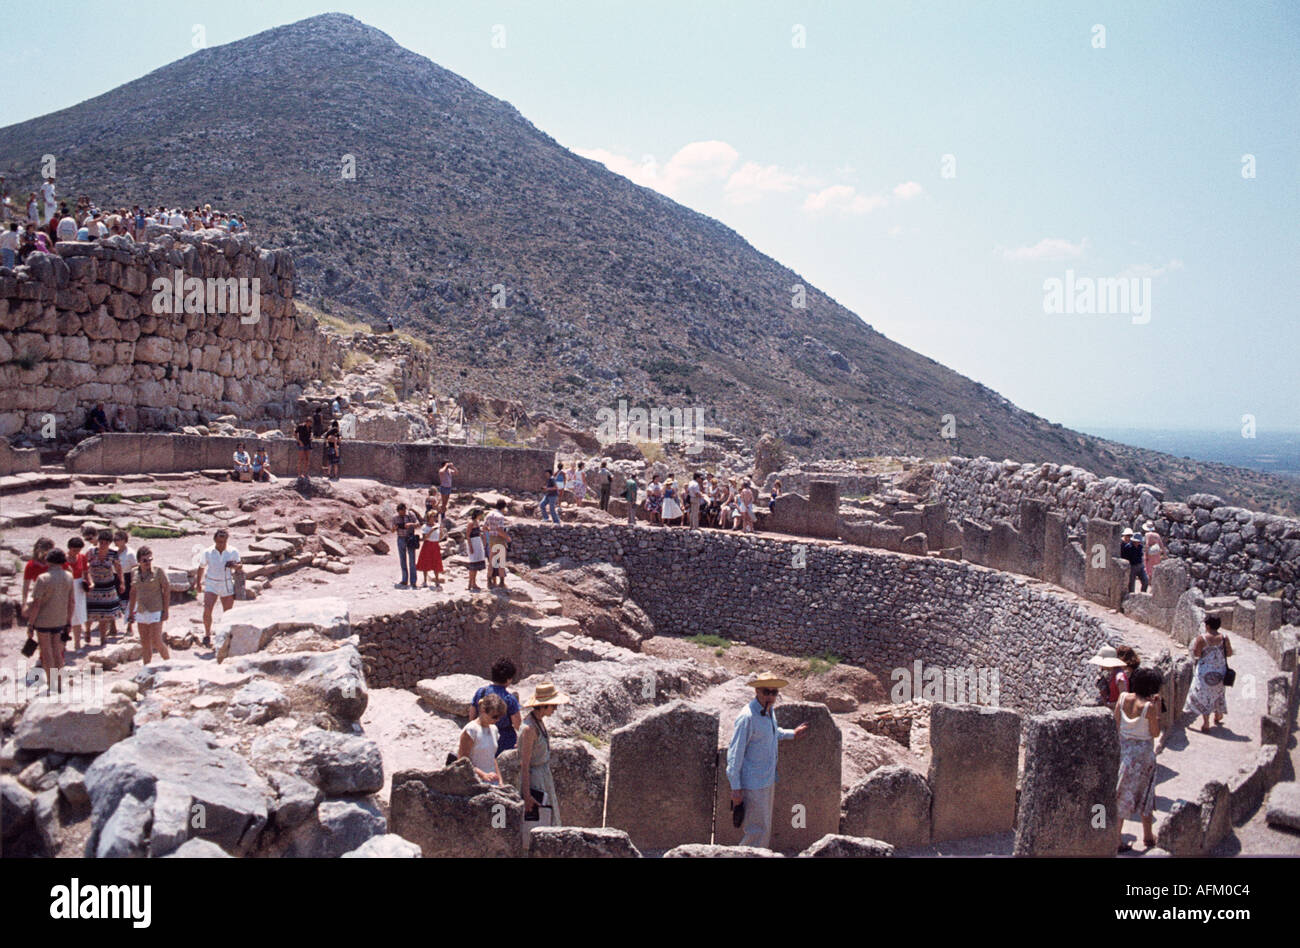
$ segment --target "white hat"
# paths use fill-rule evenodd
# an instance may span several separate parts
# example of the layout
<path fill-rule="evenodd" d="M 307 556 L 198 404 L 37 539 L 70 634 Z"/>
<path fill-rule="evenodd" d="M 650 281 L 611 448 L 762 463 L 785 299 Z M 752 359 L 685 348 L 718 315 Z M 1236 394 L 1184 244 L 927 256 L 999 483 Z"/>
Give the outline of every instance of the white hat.
<path fill-rule="evenodd" d="M 1155 532 L 1155 526 L 1153 521 L 1147 520 L 1143 526 L 1143 530 L 1149 532 Z"/>
<path fill-rule="evenodd" d="M 1098 650 L 1097 654 L 1088 660 L 1088 663 L 1098 665 L 1104 668 L 1116 668 L 1125 667 L 1126 663 L 1122 660 L 1118 658 L 1116 650 L 1111 646 L 1103 646 Z"/>
<path fill-rule="evenodd" d="M 1122 537 L 1126 537 L 1134 535 L 1134 531 L 1130 528 L 1125 527 L 1122 533 Z"/>

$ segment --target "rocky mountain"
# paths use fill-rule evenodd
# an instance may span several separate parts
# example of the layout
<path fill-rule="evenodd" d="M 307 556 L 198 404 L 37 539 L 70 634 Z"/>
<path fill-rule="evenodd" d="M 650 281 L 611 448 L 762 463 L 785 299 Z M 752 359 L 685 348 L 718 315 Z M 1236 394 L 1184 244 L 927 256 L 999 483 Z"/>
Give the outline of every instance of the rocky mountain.
<path fill-rule="evenodd" d="M 44 153 L 58 157 L 61 195 L 87 193 L 103 203 L 208 203 L 242 211 L 264 246 L 288 246 L 296 255 L 299 297 L 328 312 L 377 323 L 385 319 L 428 339 L 443 370 L 433 385 L 441 395 L 469 388 L 524 402 L 589 430 L 620 397 L 640 407 L 705 408 L 705 421 L 754 439 L 774 430 L 797 455 L 852 457 L 904 453 L 933 457 L 957 453 L 1076 463 L 1096 472 L 1165 483 L 1186 481 L 1257 507 L 1294 504 L 1296 485 L 1267 475 L 1233 472 L 1230 477 L 1172 458 L 1078 434 L 1018 408 L 984 386 L 888 339 L 791 270 L 754 249 L 732 230 L 566 150 L 509 106 L 351 17 L 330 13 L 201 51 L 75 107 L 0 130 L 0 166 L 36 170 Z M 791 306 L 795 284 L 807 287 L 806 308 Z M 956 438 L 941 437 L 946 415 L 954 416 Z"/>

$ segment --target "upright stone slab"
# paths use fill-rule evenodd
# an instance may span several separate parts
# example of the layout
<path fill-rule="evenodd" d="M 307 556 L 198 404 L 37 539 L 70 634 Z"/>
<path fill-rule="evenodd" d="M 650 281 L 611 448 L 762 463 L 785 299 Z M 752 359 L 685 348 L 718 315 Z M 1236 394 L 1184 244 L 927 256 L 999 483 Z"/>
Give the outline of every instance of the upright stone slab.
<path fill-rule="evenodd" d="M 1075 540 L 1067 543 L 1063 550 L 1061 578 L 1061 586 L 1078 595 L 1084 595 L 1086 574 L 1086 558 L 1082 545 Z"/>
<path fill-rule="evenodd" d="M 1042 570 L 1041 577 L 1044 581 L 1057 585 L 1062 585 L 1063 561 L 1068 540 L 1066 519 L 1064 513 L 1054 512 L 1047 512 L 1044 517 Z"/>
<path fill-rule="evenodd" d="M 1253 640 L 1256 620 L 1256 606 L 1254 601 L 1246 600 L 1239 600 L 1235 605 L 1232 627 L 1238 635 Z"/>
<path fill-rule="evenodd" d="M 805 702 L 778 703 L 775 710 L 777 725 L 792 729 L 805 722 L 810 726 L 801 738 L 780 742 L 778 749 L 777 783 L 774 799 L 770 848 L 787 855 L 796 855 L 829 833 L 838 833 L 841 815 L 842 735 L 826 707 L 820 704 Z M 726 749 L 725 742 L 719 754 L 715 824 L 715 842 L 721 845 L 737 845 L 742 837 L 741 830 L 733 826 L 730 807 L 731 788 L 726 773 Z M 730 740 L 730 727 L 724 737 Z"/>
<path fill-rule="evenodd" d="M 1284 606 L 1283 601 L 1279 598 L 1267 596 L 1258 596 L 1255 601 L 1256 608 L 1255 617 L 1254 640 L 1262 644 L 1268 643 L 1271 633 L 1282 626 L 1283 622 Z"/>
<path fill-rule="evenodd" d="M 1015 711 L 975 706 L 936 703 L 932 706 L 930 738 L 932 753 L 928 778 L 933 796 L 932 813 L 932 838 L 934 842 L 998 833 L 1013 829 L 1015 818 L 1019 741 L 1021 725 L 1020 717 Z"/>
<path fill-rule="evenodd" d="M 1204 630 L 1205 608 L 1206 603 L 1204 595 L 1199 588 L 1192 587 L 1180 596 L 1175 609 L 1171 631 L 1171 637 L 1180 644 L 1186 646 Z"/>
<path fill-rule="evenodd" d="M 992 539 L 992 528 L 968 517 L 961 521 L 963 536 L 963 552 L 966 560 L 981 565 L 989 565 L 989 550 Z"/>
<path fill-rule="evenodd" d="M 1104 707 L 1061 710 L 1030 718 L 1026 730 L 1025 767 L 1018 810 L 1014 854 L 1020 856 L 1110 857 L 1118 846 L 1121 822 L 1118 818 L 1116 796 L 1120 751 L 1113 715 Z"/>
<path fill-rule="evenodd" d="M 1020 558 L 1022 543 L 1020 532 L 1007 520 L 998 519 L 993 522 L 987 565 L 996 569 L 1024 574 L 1023 565 Z"/>
<path fill-rule="evenodd" d="M 1155 607 L 1173 610 L 1177 605 L 1179 598 L 1190 586 L 1190 577 L 1186 565 L 1180 560 L 1167 558 L 1163 560 L 1154 568 L 1150 577 L 1150 591 Z"/>
<path fill-rule="evenodd" d="M 930 550 L 940 550 L 944 548 L 945 542 L 944 532 L 947 519 L 947 504 L 942 502 L 935 502 L 922 505 L 923 532 L 927 535 Z"/>
<path fill-rule="evenodd" d="M 679 701 L 656 709 L 640 719 L 614 731 L 611 735 L 605 825 L 625 830 L 638 850 L 667 850 L 684 843 L 710 843 L 716 782 L 715 772 L 719 727 L 719 717 Z"/>
<path fill-rule="evenodd" d="M 1113 558 L 1119 553 L 1121 528 L 1119 523 L 1094 517 L 1088 521 L 1085 546 L 1085 594 L 1089 598 L 1106 604 L 1111 597 L 1113 562 Z"/>
<path fill-rule="evenodd" d="M 1025 575 L 1041 577 L 1043 570 L 1045 533 L 1048 505 L 1045 500 L 1033 498 L 1023 498 L 1019 505 L 1019 529 L 1021 545 L 1019 559 Z"/>

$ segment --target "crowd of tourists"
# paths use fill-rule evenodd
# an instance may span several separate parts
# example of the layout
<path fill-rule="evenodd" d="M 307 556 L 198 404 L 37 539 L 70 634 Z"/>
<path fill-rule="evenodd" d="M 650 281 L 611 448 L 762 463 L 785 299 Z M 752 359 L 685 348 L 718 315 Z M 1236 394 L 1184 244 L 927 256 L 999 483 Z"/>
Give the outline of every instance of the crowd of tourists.
<path fill-rule="evenodd" d="M 153 551 L 147 545 L 132 550 L 126 530 L 100 530 L 87 526 L 60 549 L 50 537 L 38 538 L 24 567 L 19 619 L 28 625 L 23 654 L 30 657 L 39 651 L 39 668 L 44 670 L 49 690 L 57 688 L 54 672 L 67 666 L 68 656 L 89 648 L 97 632 L 100 648 L 118 637 L 118 621 L 124 622 L 126 638 L 131 638 L 133 625 L 138 627 L 144 665 L 150 664 L 155 653 L 165 660 L 171 658 L 163 627 L 168 619 L 172 587 L 166 571 L 154 563 Z M 210 648 L 213 613 L 218 601 L 226 612 L 233 607 L 242 571 L 239 552 L 228 546 L 229 532 L 220 528 L 213 534 L 213 545 L 201 553 L 195 578 L 188 588 L 203 591 L 203 645 Z"/>
<path fill-rule="evenodd" d="M 713 474 L 698 472 L 678 479 L 673 475 L 653 474 L 643 487 L 634 474 L 627 475 L 621 494 L 625 504 L 628 525 L 636 525 L 639 510 L 643 509 L 650 523 L 660 526 L 705 527 L 753 532 L 757 522 L 758 489 L 749 478 L 720 478 Z M 541 520 L 560 523 L 559 510 L 571 496 L 576 507 L 583 507 L 589 495 L 601 510 L 609 511 L 614 474 L 603 460 L 596 470 L 588 470 L 585 462 L 575 461 L 567 471 L 562 463 L 552 472 L 547 471 L 539 512 Z M 768 503 L 768 509 L 773 511 L 781 492 L 781 483 L 777 480 Z"/>
<path fill-rule="evenodd" d="M 1166 681 L 1161 671 L 1141 664 L 1140 656 L 1130 645 L 1113 646 L 1104 646 L 1088 661 L 1101 669 L 1097 679 L 1098 701 L 1112 711 L 1119 733 L 1121 750 L 1117 794 L 1120 819 L 1141 821 L 1147 849 L 1156 845 L 1154 830 L 1155 790 L 1162 713 L 1165 707 L 1160 693 Z M 1211 614 L 1204 619 L 1204 628 L 1190 645 L 1195 664 L 1190 690 L 1185 700 L 1185 709 L 1201 717 L 1201 732 L 1210 733 L 1212 715 L 1214 728 L 1220 728 L 1226 712 L 1226 688 L 1233 685 L 1236 676 L 1227 663 L 1233 651 L 1228 636 L 1221 631 L 1221 619 Z M 1121 842 L 1120 852 L 1131 850 L 1131 843 Z"/>
<path fill-rule="evenodd" d="M 74 206 L 57 199 L 54 177 L 47 178 L 38 191 L 30 191 L 25 201 L 18 202 L 8 191 L 4 178 L 0 177 L 0 263 L 11 269 L 35 251 L 54 253 L 54 244 L 63 241 L 89 241 L 112 236 L 123 236 L 134 242 L 143 240 L 149 224 L 164 225 L 188 231 L 215 229 L 231 233 L 247 232 L 248 226 L 242 215 L 215 210 L 209 203 L 189 209 L 160 206 L 150 208 L 139 205 L 100 208 L 85 195 L 78 196 Z"/>

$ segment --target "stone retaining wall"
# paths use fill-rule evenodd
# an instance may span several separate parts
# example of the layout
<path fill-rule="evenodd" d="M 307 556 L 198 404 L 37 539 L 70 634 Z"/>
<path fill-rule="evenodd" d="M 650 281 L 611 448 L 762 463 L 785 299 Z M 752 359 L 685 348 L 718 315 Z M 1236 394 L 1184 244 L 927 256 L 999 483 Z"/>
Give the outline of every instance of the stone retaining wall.
<path fill-rule="evenodd" d="M 1186 560 L 1193 582 L 1209 595 L 1232 595 L 1251 600 L 1266 594 L 1283 600 L 1285 622 L 1300 622 L 1300 520 L 1232 507 L 1213 494 L 1194 494 L 1184 503 L 1165 502 L 1162 489 L 1113 477 L 1102 478 L 1073 466 L 1050 464 L 1031 465 L 952 456 L 945 464 L 935 465 L 932 499 L 946 502 L 951 517 L 991 524 L 1003 519 L 1021 529 L 1022 500 L 1044 501 L 1051 513 L 1063 515 L 1066 528 L 1078 535 L 1087 534 L 1089 520 L 1102 520 L 1139 530 L 1148 518 L 1167 541 L 1169 554 Z M 1108 552 L 1118 555 L 1117 543 Z"/>
<path fill-rule="evenodd" d="M 624 527 L 517 525 L 512 526 L 512 560 L 542 562 L 568 557 L 578 561 L 610 561 L 626 569 L 632 596 L 653 620 L 658 634 L 717 634 L 785 654 L 803 656 L 830 651 L 851 662 L 878 670 L 911 669 L 918 660 L 926 667 L 997 670 L 1000 704 L 1036 713 L 1073 707 L 1092 694 L 1093 669 L 1084 661 L 1111 638 L 1103 623 L 1077 606 L 1029 586 L 1014 576 L 950 560 L 893 555 L 871 549 L 750 536 Z M 796 567 L 795 547 L 803 547 L 804 568 Z"/>
<path fill-rule="evenodd" d="M 455 481 L 457 489 L 501 489 L 532 492 L 545 482 L 545 470 L 554 467 L 554 451 L 540 449 L 480 447 L 439 444 L 400 444 L 346 440 L 342 448 L 340 476 L 370 477 L 393 484 L 434 484 L 439 467 L 448 459 L 459 469 Z M 232 468 L 234 447 L 242 440 L 251 453 L 259 445 L 266 448 L 274 475 L 293 477 L 296 470 L 297 442 L 286 438 L 266 439 L 192 435 L 116 433 L 96 436 L 83 441 L 66 456 L 66 467 L 70 473 L 120 474 L 180 472 Z M 313 474 L 319 472 L 323 457 L 323 442 L 317 441 L 313 449 Z"/>
<path fill-rule="evenodd" d="M 288 417 L 304 382 L 324 377 L 339 360 L 339 345 L 318 332 L 314 319 L 297 312 L 293 304 L 295 269 L 288 251 L 260 249 L 249 235 L 224 235 L 214 231 L 187 233 L 152 226 L 147 244 L 116 236 L 93 242 L 58 242 L 55 254 L 33 253 L 25 264 L 0 275 L 0 435 L 24 434 L 37 438 L 52 414 L 59 438 L 81 428 L 88 410 L 101 400 L 111 412 L 121 405 L 132 429 L 176 427 L 225 413 L 251 419 Z M 257 279 L 260 314 L 256 322 L 244 323 L 239 312 L 166 312 L 158 301 L 157 278 L 173 279 L 178 269 L 186 278 Z"/>

